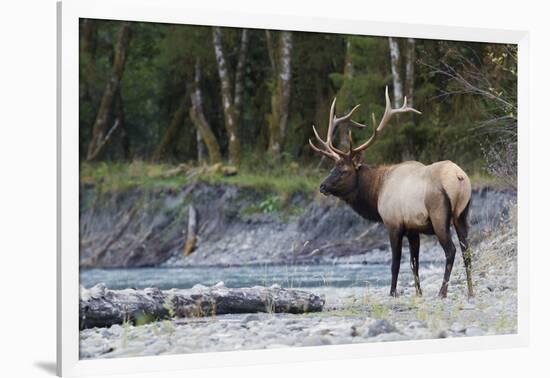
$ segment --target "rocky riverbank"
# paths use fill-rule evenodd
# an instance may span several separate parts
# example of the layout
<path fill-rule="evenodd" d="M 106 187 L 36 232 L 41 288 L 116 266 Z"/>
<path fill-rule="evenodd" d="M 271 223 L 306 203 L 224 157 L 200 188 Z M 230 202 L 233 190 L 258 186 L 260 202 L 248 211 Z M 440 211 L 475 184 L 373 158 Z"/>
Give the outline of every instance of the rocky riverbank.
<path fill-rule="evenodd" d="M 92 328 L 81 331 L 80 358 L 104 358 L 202 352 L 307 346 L 475 336 L 508 334 L 517 332 L 517 242 L 515 221 L 502 222 L 474 248 L 474 272 L 475 298 L 468 300 L 466 294 L 464 269 L 458 255 L 452 276 L 448 298 L 441 300 L 437 296 L 444 266 L 436 265 L 421 270 L 421 281 L 425 297 L 415 297 L 413 282 L 400 281 L 400 296 L 396 298 L 388 297 L 388 287 L 358 287 L 344 288 L 322 287 L 308 290 L 326 298 L 323 312 L 298 315 L 288 314 L 263 313 L 211 316 L 160 321 L 139 326 L 127 324 L 112 326 L 108 328 Z"/>
<path fill-rule="evenodd" d="M 84 189 L 81 194 L 80 221 L 80 268 L 119 268 L 165 266 L 170 267 L 332 263 L 388 249 L 388 238 L 383 226 L 366 221 L 339 200 L 314 194 L 295 193 L 284 199 L 272 193 L 228 184 L 212 184 L 196 182 L 177 189 L 131 190 L 101 193 L 92 187 Z M 506 214 L 516 195 L 510 192 L 484 189 L 473 191 L 470 221 L 472 238 L 476 238 L 488 230 L 492 230 L 502 214 Z M 188 257 L 182 254 L 186 238 L 189 205 L 196 209 L 198 221 L 196 250 Z"/>

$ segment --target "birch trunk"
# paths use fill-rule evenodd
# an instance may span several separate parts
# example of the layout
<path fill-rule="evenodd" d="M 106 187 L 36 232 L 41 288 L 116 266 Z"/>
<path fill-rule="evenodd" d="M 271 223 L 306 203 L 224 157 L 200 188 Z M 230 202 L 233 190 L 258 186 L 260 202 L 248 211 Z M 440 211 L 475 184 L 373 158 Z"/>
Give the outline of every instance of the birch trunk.
<path fill-rule="evenodd" d="M 229 161 L 234 164 L 238 164 L 240 160 L 240 139 L 238 133 L 239 130 L 236 117 L 233 95 L 233 89 L 227 63 L 223 49 L 222 42 L 222 30 L 218 27 L 213 27 L 213 38 L 214 50 L 217 63 L 218 73 L 221 84 L 221 92 L 225 126 L 228 137 Z"/>
<path fill-rule="evenodd" d="M 344 101 L 340 101 L 348 107 L 355 106 L 352 103 L 351 83 L 353 79 L 354 68 L 352 59 L 351 54 L 351 43 L 349 39 L 346 42 L 346 50 L 344 70 L 344 80 L 337 97 Z M 348 145 L 347 132 L 345 127 L 341 127 L 337 130 L 338 134 L 338 139 L 340 148 L 345 149 Z"/>
<path fill-rule="evenodd" d="M 293 45 L 292 32 L 286 31 L 281 31 L 279 41 L 278 61 L 275 68 L 276 82 L 276 87 L 271 97 L 271 114 L 269 120 L 269 126 L 270 134 L 268 150 L 272 155 L 279 155 L 282 149 L 285 140 L 288 120 L 289 105 L 291 89 L 291 66 L 292 60 L 291 58 Z"/>
<path fill-rule="evenodd" d="M 97 114 L 92 131 L 92 137 L 88 147 L 87 156 L 88 161 L 95 159 L 104 149 L 111 135 L 115 130 L 118 125 L 116 122 L 110 130 L 108 128 L 108 121 L 110 112 L 123 75 L 131 33 L 130 30 L 130 25 L 127 21 L 121 24 L 115 48 L 115 52 L 112 70 L 110 79 L 107 84 L 104 91 Z"/>
<path fill-rule="evenodd" d="M 242 100 L 244 88 L 244 75 L 246 59 L 246 54 L 248 49 L 249 33 L 247 29 L 243 29 L 241 33 L 241 37 L 240 46 L 235 76 L 234 104 L 236 122 L 240 125 L 240 119 L 242 107 Z"/>
<path fill-rule="evenodd" d="M 405 80 L 406 84 L 406 93 L 409 106 L 414 107 L 414 86 L 415 76 L 414 78 L 415 66 L 416 55 L 415 46 L 415 39 L 411 38 L 407 38 L 407 48 L 406 71 L 406 76 Z"/>
<path fill-rule="evenodd" d="M 203 108 L 202 93 L 200 86 L 201 68 L 199 59 L 197 59 L 195 63 L 195 74 L 193 87 L 191 93 L 191 100 L 190 117 L 196 128 L 199 136 L 206 146 L 211 164 L 221 162 L 222 159 L 219 145 L 217 139 L 210 126 L 204 114 Z M 198 137 L 197 143 L 199 144 L 200 142 Z"/>
<path fill-rule="evenodd" d="M 402 105 L 403 97 L 403 86 L 399 68 L 400 55 L 400 51 L 398 43 L 395 38 L 390 37 L 388 38 L 389 44 L 392 76 L 393 80 L 394 104 L 395 107 L 398 107 Z"/>

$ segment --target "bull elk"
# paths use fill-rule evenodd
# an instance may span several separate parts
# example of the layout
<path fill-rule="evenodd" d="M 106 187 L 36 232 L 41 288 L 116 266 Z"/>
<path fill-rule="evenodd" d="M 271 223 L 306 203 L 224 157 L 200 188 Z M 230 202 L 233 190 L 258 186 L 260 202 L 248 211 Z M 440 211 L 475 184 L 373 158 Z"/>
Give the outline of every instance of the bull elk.
<path fill-rule="evenodd" d="M 418 110 L 408 106 L 406 96 L 402 107 L 394 109 L 391 107 L 387 86 L 385 96 L 386 103 L 385 111 L 378 127 L 372 114 L 373 131 L 372 136 L 361 145 L 354 147 L 350 129 L 348 134 L 349 144 L 349 151 L 345 152 L 333 145 L 332 138 L 337 127 L 341 124 L 362 128 L 367 127 L 350 119 L 359 106 L 354 107 L 347 115 L 338 118 L 334 116 L 336 97 L 332 103 L 326 140 L 322 139 L 313 125 L 313 132 L 321 147 L 316 146 L 310 139 L 309 143 L 312 149 L 322 155 L 335 161 L 335 166 L 320 185 L 320 192 L 325 195 L 332 195 L 344 201 L 361 216 L 372 221 L 381 222 L 385 225 L 389 233 L 392 256 L 391 271 L 392 275 L 390 295 L 395 296 L 402 252 L 402 241 L 404 236 L 408 238 L 410 253 L 410 264 L 414 277 L 417 296 L 422 296 L 418 272 L 419 264 L 420 234 L 435 235 L 444 250 L 446 259 L 443 281 L 438 295 L 443 298 L 447 296 L 447 291 L 456 251 L 451 235 L 450 226 L 452 221 L 458 237 L 466 270 L 468 295 L 473 297 L 473 290 L 471 272 L 471 255 L 467 239 L 468 233 L 468 223 L 467 218 L 471 195 L 471 183 L 465 172 L 457 165 L 450 161 L 442 161 L 427 165 L 414 161 L 408 161 L 393 165 L 371 166 L 362 164 L 362 153 L 373 144 L 395 114 L 410 112 L 421 114 Z"/>

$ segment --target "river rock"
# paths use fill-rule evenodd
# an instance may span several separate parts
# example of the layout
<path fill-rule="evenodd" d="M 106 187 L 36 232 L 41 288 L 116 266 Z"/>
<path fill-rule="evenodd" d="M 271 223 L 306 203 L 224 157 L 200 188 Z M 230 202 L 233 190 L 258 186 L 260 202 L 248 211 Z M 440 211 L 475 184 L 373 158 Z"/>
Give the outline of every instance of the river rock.
<path fill-rule="evenodd" d="M 415 330 L 421 328 L 427 328 L 427 326 L 426 322 L 417 320 L 416 320 L 409 322 L 406 328 L 410 330 Z"/>
<path fill-rule="evenodd" d="M 388 332 L 390 333 L 386 333 L 380 334 L 373 339 L 373 341 L 380 342 L 397 341 L 406 340 L 407 338 L 406 336 L 401 334 L 397 332 Z"/>
<path fill-rule="evenodd" d="M 396 330 L 395 326 L 390 323 L 385 319 L 379 319 L 369 326 L 367 333 L 367 337 L 375 337 L 381 334 L 386 333 L 392 332 L 396 331 Z"/>
<path fill-rule="evenodd" d="M 466 327 L 463 324 L 456 322 L 451 325 L 450 330 L 456 333 L 463 333 L 466 331 Z"/>
<path fill-rule="evenodd" d="M 468 336 L 482 336 L 486 333 L 482 329 L 476 326 L 472 326 L 474 327 L 468 327 L 465 332 L 465 335 Z"/>
<path fill-rule="evenodd" d="M 254 321 L 260 321 L 260 317 L 256 314 L 248 314 L 243 318 L 242 323 L 245 324 Z"/>
<path fill-rule="evenodd" d="M 321 336 L 317 335 L 311 335 L 304 337 L 301 341 L 301 345 L 304 346 L 316 346 L 321 345 Z"/>

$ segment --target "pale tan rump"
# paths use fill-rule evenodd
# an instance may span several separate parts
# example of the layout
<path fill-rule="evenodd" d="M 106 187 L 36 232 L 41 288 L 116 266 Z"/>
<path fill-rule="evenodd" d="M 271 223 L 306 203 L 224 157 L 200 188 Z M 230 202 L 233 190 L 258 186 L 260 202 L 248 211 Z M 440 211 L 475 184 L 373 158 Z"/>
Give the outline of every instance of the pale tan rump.
<path fill-rule="evenodd" d="M 388 225 L 398 226 L 400 222 L 406 228 L 414 229 L 429 226 L 430 218 L 426 204 L 434 193 L 434 189 L 438 192 L 441 188 L 447 195 L 451 203 L 452 215 L 456 220 L 466 207 L 470 199 L 471 193 L 471 185 L 467 174 L 459 167 L 451 161 L 438 162 L 427 166 L 415 161 L 409 161 L 392 166 L 386 173 L 384 183 L 378 198 L 378 210 L 384 222 Z"/>
<path fill-rule="evenodd" d="M 471 183 L 469 178 L 465 172 L 457 165 L 450 161 L 443 161 L 434 163 L 426 167 L 431 173 L 432 177 L 439 178 L 444 190 L 447 194 L 451 203 L 453 218 L 458 218 L 467 206 L 471 196 Z"/>

